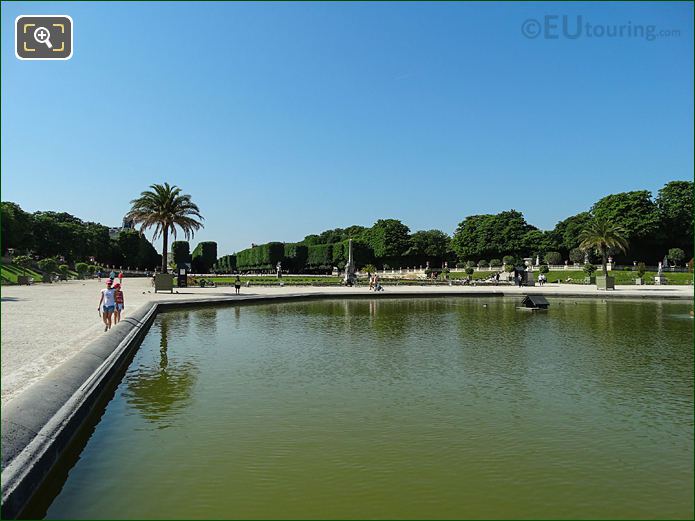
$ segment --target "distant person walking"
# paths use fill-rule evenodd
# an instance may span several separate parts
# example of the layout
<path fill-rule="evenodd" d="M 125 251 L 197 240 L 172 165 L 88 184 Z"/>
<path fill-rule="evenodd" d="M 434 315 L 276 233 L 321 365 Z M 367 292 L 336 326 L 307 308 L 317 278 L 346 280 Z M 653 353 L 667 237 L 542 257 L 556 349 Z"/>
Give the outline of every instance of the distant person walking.
<path fill-rule="evenodd" d="M 121 283 L 122 285 L 123 279 L 123 273 L 121 270 L 118 275 L 120 285 Z"/>
<path fill-rule="evenodd" d="M 114 287 L 114 298 L 115 302 L 114 319 L 114 324 L 120 323 L 122 313 L 124 309 L 124 295 L 120 283 L 115 283 L 113 287 Z"/>
<path fill-rule="evenodd" d="M 115 309 L 115 291 L 112 286 L 112 282 L 109 278 L 106 283 L 106 288 L 101 290 L 101 295 L 98 307 L 98 311 L 100 312 L 105 326 L 104 331 L 108 331 L 112 325 L 112 319 Z"/>
<path fill-rule="evenodd" d="M 235 279 L 234 285 L 235 289 L 235 294 L 240 294 L 241 282 L 239 275 L 237 275 Z"/>
<path fill-rule="evenodd" d="M 113 284 L 114 279 L 116 278 L 116 274 L 115 271 L 112 270 L 109 275 L 109 278 Z"/>

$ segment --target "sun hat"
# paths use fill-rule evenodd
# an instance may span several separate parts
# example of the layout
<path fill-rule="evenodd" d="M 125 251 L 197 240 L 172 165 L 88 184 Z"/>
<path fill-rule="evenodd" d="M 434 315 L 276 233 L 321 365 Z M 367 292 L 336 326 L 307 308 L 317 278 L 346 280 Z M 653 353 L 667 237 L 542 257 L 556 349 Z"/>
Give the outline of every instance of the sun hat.
<path fill-rule="evenodd" d="M 117 283 L 114 284 L 114 287 L 119 288 L 121 287 L 121 284 L 117 282 Z"/>
<path fill-rule="evenodd" d="M 114 282 L 110 279 L 109 278 L 106 282 L 107 285 L 109 285 L 113 283 Z"/>

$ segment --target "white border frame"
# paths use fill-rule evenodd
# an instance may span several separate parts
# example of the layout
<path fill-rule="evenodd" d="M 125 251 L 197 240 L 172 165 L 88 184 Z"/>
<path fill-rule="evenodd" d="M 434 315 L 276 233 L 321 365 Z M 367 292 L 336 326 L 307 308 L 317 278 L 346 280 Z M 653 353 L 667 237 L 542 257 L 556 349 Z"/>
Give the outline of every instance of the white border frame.
<path fill-rule="evenodd" d="M 70 15 L 62 14 L 27 14 L 23 15 L 18 15 L 15 19 L 14 25 L 15 33 L 15 55 L 19 60 L 26 61 L 63 61 L 71 59 L 74 53 L 74 39 L 75 41 L 74 21 Z M 43 17 L 48 17 L 52 16 L 57 17 L 63 17 L 69 19 L 71 24 L 71 52 L 67 57 L 57 58 L 31 58 L 21 57 L 18 53 L 18 36 L 17 32 L 18 22 L 20 18 L 29 17 Z"/>

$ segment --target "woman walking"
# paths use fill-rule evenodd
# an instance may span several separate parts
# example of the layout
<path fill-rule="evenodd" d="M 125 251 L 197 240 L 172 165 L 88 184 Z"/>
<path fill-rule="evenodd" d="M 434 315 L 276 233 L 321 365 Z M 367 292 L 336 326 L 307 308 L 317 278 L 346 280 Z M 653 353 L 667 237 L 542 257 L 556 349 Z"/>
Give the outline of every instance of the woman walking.
<path fill-rule="evenodd" d="M 115 308 L 115 291 L 112 287 L 112 282 L 109 278 L 106 283 L 106 288 L 101 290 L 101 297 L 99 302 L 98 309 L 101 313 L 105 328 L 104 329 L 105 332 L 111 328 L 112 322 L 112 318 Z"/>
<path fill-rule="evenodd" d="M 235 294 L 240 294 L 241 281 L 239 275 L 237 275 L 235 279 L 234 285 L 235 289 Z"/>
<path fill-rule="evenodd" d="M 114 298 L 115 302 L 114 319 L 114 324 L 120 323 L 122 311 L 124 310 L 124 295 L 120 283 L 114 283 Z"/>

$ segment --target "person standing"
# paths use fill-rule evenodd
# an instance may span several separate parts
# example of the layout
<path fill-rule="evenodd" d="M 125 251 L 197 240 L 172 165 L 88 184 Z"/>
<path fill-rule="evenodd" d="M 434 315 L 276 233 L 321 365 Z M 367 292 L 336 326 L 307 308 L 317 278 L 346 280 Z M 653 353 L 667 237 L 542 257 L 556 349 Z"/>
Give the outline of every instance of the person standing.
<path fill-rule="evenodd" d="M 121 270 L 118 275 L 119 283 L 120 284 L 122 285 L 123 279 L 123 274 L 122 270 Z"/>
<path fill-rule="evenodd" d="M 234 285 L 235 289 L 235 294 L 240 294 L 241 281 L 239 275 L 237 275 L 235 279 Z"/>
<path fill-rule="evenodd" d="M 119 323 L 121 319 L 121 315 L 124 309 L 124 295 L 120 283 L 114 283 L 114 299 L 115 303 L 114 316 L 114 324 Z"/>
<path fill-rule="evenodd" d="M 101 313 L 104 324 L 104 332 L 108 331 L 111 327 L 112 323 L 112 318 L 115 308 L 115 292 L 113 288 L 111 279 L 108 279 L 106 283 L 106 288 L 101 290 L 101 297 L 99 302 L 98 309 Z"/>

